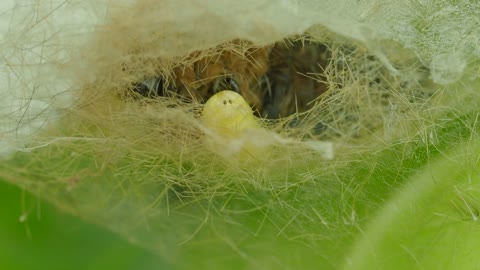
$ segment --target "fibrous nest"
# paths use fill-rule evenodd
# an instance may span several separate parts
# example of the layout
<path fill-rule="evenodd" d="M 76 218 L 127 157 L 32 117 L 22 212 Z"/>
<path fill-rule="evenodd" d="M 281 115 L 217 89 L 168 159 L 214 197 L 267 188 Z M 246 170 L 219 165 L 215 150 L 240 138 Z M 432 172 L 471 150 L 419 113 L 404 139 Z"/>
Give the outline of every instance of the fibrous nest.
<path fill-rule="evenodd" d="M 385 126 L 384 116 L 401 106 L 412 106 L 400 103 L 405 101 L 415 104 L 424 102 L 433 94 L 433 90 L 425 88 L 430 82 L 427 77 L 428 69 L 417 63 L 414 80 L 410 81 L 395 75 L 376 57 L 360 45 L 340 44 L 328 40 L 321 42 L 307 35 L 302 35 L 282 40 L 271 45 L 260 47 L 243 40 L 235 40 L 204 51 L 196 51 L 184 57 L 168 71 L 155 71 L 128 85 L 122 95 L 127 97 L 154 99 L 161 97 L 175 98 L 187 103 L 201 104 L 214 94 L 222 90 L 232 90 L 240 93 L 253 109 L 258 118 L 281 120 L 285 128 L 298 127 L 301 123 L 304 130 L 295 129 L 295 132 L 316 136 L 326 133 L 328 138 L 341 136 L 351 138 L 358 137 L 360 133 L 372 133 Z M 399 65 L 412 65 L 407 60 Z M 161 66 L 163 60 L 158 59 Z"/>

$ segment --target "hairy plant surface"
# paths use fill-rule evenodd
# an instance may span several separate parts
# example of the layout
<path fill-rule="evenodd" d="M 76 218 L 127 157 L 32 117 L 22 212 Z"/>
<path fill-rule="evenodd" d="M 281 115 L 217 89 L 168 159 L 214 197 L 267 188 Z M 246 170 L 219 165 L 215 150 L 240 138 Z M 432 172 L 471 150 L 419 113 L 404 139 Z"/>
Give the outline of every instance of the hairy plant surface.
<path fill-rule="evenodd" d="M 437 1 L 243 1 L 235 4 L 224 1 L 97 1 L 89 0 L 13 5 L 5 14 L 9 25 L 0 44 L 2 81 L 0 115 L 0 178 L 51 202 L 55 207 L 120 234 L 122 238 L 148 250 L 177 268 L 276 269 L 372 269 L 394 269 L 475 268 L 478 263 L 470 252 L 477 244 L 478 194 L 478 76 L 479 38 L 478 4 L 471 2 Z M 235 140 L 216 134 L 200 121 L 204 101 L 227 86 L 240 93 L 254 109 L 263 132 L 239 134 Z M 243 147 L 245 142 L 266 145 L 262 158 L 239 158 L 228 151 Z M 217 135 L 222 154 L 205 144 Z"/>

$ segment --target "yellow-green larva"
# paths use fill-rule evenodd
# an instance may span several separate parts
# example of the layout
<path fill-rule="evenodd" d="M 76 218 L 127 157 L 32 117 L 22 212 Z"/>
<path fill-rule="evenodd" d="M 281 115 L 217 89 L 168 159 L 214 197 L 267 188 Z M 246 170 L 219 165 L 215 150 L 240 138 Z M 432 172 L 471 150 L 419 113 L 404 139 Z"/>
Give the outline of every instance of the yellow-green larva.
<path fill-rule="evenodd" d="M 256 160 L 262 156 L 265 149 L 256 143 L 259 139 L 255 134 L 262 130 L 257 119 L 253 114 L 253 110 L 239 93 L 228 90 L 224 90 L 211 97 L 205 104 L 202 115 L 202 123 L 208 129 L 207 140 L 208 146 L 216 153 L 228 158 L 235 157 L 244 160 L 251 160 L 252 157 Z"/>
<path fill-rule="evenodd" d="M 239 136 L 246 130 L 259 127 L 257 120 L 253 114 L 253 111 L 241 95 L 236 92 L 228 90 L 224 90 L 219 92 L 210 98 L 205 104 L 202 115 L 202 121 L 204 125 L 222 136 L 235 137 Z"/>

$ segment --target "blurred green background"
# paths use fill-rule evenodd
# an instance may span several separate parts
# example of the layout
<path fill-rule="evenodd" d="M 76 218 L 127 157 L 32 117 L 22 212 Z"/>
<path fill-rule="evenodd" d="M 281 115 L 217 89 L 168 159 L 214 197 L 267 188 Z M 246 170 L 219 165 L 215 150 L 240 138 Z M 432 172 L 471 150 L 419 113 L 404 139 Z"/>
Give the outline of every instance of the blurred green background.
<path fill-rule="evenodd" d="M 48 203 L 26 192 L 15 186 L 0 181 L 0 269 L 26 269 L 30 270 L 39 269 L 170 269 L 167 264 L 146 250 L 130 244 L 113 233 L 75 217 L 61 212 Z M 28 217 L 24 222 L 19 221 L 22 216 Z"/>

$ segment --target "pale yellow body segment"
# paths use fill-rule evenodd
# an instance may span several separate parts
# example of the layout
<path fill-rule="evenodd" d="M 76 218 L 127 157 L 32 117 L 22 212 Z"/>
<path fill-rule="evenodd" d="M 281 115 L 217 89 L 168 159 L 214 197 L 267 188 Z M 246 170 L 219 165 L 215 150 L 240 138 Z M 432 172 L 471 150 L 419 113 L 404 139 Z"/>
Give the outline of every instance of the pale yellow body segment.
<path fill-rule="evenodd" d="M 205 104 L 202 115 L 202 122 L 207 129 L 212 133 L 208 142 L 210 146 L 214 151 L 223 156 L 235 156 L 240 157 L 245 156 L 258 157 L 263 149 L 259 149 L 253 142 L 251 135 L 255 133 L 254 131 L 261 128 L 256 118 L 253 114 L 253 111 L 241 95 L 236 92 L 228 90 L 224 90 L 211 97 Z"/>

